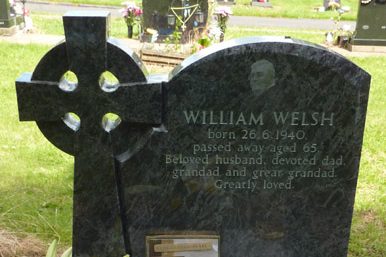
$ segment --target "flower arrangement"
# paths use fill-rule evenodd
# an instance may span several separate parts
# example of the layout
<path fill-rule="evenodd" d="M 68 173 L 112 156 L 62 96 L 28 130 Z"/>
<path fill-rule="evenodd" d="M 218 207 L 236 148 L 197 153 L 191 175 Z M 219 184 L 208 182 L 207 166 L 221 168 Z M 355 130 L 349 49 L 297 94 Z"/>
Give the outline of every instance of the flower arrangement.
<path fill-rule="evenodd" d="M 139 7 L 134 4 L 136 3 L 128 2 L 124 2 L 121 4 L 125 6 L 120 11 L 125 21 L 128 26 L 132 26 L 138 22 L 143 13 L 142 9 Z"/>
<path fill-rule="evenodd" d="M 229 7 L 225 6 L 220 6 L 215 9 L 214 14 L 216 14 L 217 18 L 218 25 L 222 32 L 222 34 L 220 38 L 220 42 L 224 40 L 224 35 L 226 30 L 227 24 L 227 22 L 229 18 L 229 16 L 233 14 L 231 9 Z"/>

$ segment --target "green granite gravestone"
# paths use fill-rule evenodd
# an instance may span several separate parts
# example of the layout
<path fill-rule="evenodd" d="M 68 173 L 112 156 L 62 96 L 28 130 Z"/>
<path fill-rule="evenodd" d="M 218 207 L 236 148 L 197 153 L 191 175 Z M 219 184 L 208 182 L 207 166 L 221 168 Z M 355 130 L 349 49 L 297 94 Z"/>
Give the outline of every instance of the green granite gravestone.
<path fill-rule="evenodd" d="M 206 26 L 208 15 L 208 0 L 156 0 L 158 1 L 150 0 L 143 0 L 144 22 L 144 27 L 145 29 L 149 28 L 157 30 L 159 35 L 159 39 L 162 40 L 172 33 L 176 28 L 176 24 L 178 20 L 186 22 L 183 26 L 186 26 L 184 34 L 188 37 L 190 32 L 195 28 L 201 28 Z M 201 20 L 197 15 L 199 12 L 203 15 Z"/>
<path fill-rule="evenodd" d="M 386 46 L 386 0 L 360 0 L 359 7 L 356 30 L 351 41 L 351 45 L 378 46 Z"/>
<path fill-rule="evenodd" d="M 73 256 L 122 257 L 126 251 L 125 242 L 128 242 L 122 222 L 119 198 L 119 191 L 116 170 L 116 162 L 114 156 L 120 144 L 112 141 L 110 131 L 119 121 L 123 123 L 120 127 L 125 129 L 125 132 L 137 137 L 138 130 L 142 131 L 148 122 L 150 127 L 161 123 L 161 111 L 160 84 L 148 85 L 137 56 L 108 39 L 108 27 L 110 15 L 106 12 L 69 12 L 63 17 L 66 41 L 52 49 L 39 63 L 33 74 L 24 74 L 17 82 L 17 91 L 19 104 L 20 120 L 35 120 L 43 134 L 57 147 L 75 157 L 73 244 Z M 106 70 L 111 71 L 123 85 L 112 92 L 114 87 L 102 84 L 102 75 Z M 69 69 L 76 74 L 79 84 L 71 87 L 61 86 L 67 83 L 62 77 Z M 106 115 L 112 112 L 120 116 L 119 120 L 106 121 Z M 146 105 L 138 105 L 135 100 L 139 92 Z M 71 113 L 76 113 L 80 120 L 73 119 Z M 52 106 L 51 112 L 47 112 L 47 106 Z"/>
<path fill-rule="evenodd" d="M 16 31 L 16 19 L 15 17 L 11 17 L 10 11 L 9 0 L 0 0 L 0 35 L 2 34 L 11 35 L 15 33 Z"/>
<path fill-rule="evenodd" d="M 108 12 L 70 12 L 64 16 L 66 41 L 56 46 L 43 57 L 32 74 L 25 74 L 16 81 L 19 115 L 21 121 L 35 121 L 46 138 L 60 149 L 75 157 L 73 236 L 73 257 L 122 257 L 126 252 L 135 257 L 184 256 L 194 257 L 346 257 L 357 181 L 370 82 L 370 75 L 345 58 L 319 46 L 285 37 L 236 39 L 204 50 L 190 57 L 166 76 L 149 76 L 136 54 L 108 38 Z M 105 85 L 103 75 L 106 70 L 112 72 L 119 81 L 119 85 Z M 62 75 L 71 70 L 78 77 L 78 84 L 68 84 Z M 121 118 L 109 121 L 107 115 L 112 113 Z M 68 118 L 76 114 L 81 120 Z"/>

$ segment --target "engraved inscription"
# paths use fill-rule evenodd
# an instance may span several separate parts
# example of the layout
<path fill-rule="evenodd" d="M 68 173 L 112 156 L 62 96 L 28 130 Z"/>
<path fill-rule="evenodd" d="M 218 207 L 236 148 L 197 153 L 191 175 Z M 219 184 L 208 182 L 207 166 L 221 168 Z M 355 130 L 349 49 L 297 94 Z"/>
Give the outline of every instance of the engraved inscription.
<path fill-rule="evenodd" d="M 165 153 L 164 158 L 166 168 L 173 179 L 198 177 L 209 179 L 218 190 L 246 190 L 250 192 L 256 192 L 260 190 L 292 190 L 296 188 L 296 180 L 303 179 L 330 180 L 336 177 L 337 168 L 344 165 L 343 155 L 334 155 L 334 158 L 322 152 L 323 146 L 321 141 L 310 139 L 308 127 L 318 127 L 328 129 L 335 126 L 335 113 L 323 112 L 292 112 L 282 111 L 258 113 L 241 111 L 183 110 L 181 114 L 181 120 L 188 126 L 194 127 L 202 140 L 198 140 L 192 144 L 188 153 Z"/>

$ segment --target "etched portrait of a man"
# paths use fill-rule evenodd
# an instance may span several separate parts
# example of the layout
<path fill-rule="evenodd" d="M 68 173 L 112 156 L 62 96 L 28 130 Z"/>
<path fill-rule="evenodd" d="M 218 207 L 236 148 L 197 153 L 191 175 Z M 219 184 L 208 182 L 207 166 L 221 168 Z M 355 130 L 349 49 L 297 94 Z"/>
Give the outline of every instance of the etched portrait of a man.
<path fill-rule="evenodd" d="M 251 66 L 250 73 L 248 78 L 250 83 L 250 87 L 254 96 L 258 96 L 260 95 L 267 90 L 275 85 L 275 71 L 274 67 L 272 63 L 264 59 L 254 62 Z"/>

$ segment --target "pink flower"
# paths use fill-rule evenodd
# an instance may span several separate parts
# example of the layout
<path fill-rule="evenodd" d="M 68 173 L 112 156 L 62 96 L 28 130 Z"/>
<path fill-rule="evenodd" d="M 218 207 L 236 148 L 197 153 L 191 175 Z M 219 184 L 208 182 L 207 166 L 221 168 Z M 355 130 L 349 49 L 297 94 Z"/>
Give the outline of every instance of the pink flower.
<path fill-rule="evenodd" d="M 226 6 L 220 6 L 215 9 L 215 14 L 227 17 L 228 16 L 233 14 L 231 8 Z"/>
<path fill-rule="evenodd" d="M 122 5 L 126 6 L 119 11 L 121 12 L 123 17 L 133 16 L 137 17 L 142 15 L 143 13 L 142 9 L 141 8 L 136 6 L 135 3 L 129 2 L 123 2 Z"/>
<path fill-rule="evenodd" d="M 136 8 L 134 11 L 134 15 L 136 16 L 140 16 L 144 13 L 143 12 L 140 8 Z"/>

